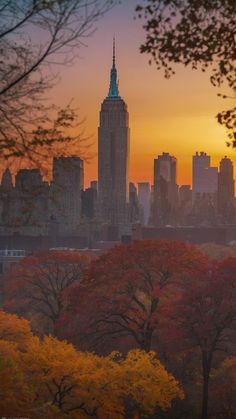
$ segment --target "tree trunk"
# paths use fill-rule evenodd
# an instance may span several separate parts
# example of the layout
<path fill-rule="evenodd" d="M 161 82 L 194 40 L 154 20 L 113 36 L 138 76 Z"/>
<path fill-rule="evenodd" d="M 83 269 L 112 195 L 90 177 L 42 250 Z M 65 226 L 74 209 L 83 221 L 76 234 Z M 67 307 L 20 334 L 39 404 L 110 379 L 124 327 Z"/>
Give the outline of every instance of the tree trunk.
<path fill-rule="evenodd" d="M 212 354 L 208 354 L 207 351 L 203 351 L 202 354 L 202 363 L 203 379 L 203 383 L 202 402 L 202 412 L 201 419 L 208 419 L 208 405 L 209 383 L 209 379 L 211 366 Z"/>
<path fill-rule="evenodd" d="M 142 348 L 144 351 L 149 352 L 151 350 L 151 346 L 152 340 L 153 330 L 152 330 L 148 328 L 144 333 L 143 339 Z"/>
<path fill-rule="evenodd" d="M 209 375 L 207 374 L 205 375 L 204 373 L 203 381 L 203 385 L 202 402 L 202 412 L 201 419 L 207 419 L 208 417 L 208 398 L 209 380 Z"/>

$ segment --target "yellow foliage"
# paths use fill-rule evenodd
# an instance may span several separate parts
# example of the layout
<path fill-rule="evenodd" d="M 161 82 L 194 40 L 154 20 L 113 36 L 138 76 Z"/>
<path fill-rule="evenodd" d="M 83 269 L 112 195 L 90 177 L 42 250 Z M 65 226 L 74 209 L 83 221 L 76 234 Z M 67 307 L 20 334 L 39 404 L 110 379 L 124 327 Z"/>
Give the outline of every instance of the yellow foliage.
<path fill-rule="evenodd" d="M 157 406 L 163 409 L 170 407 L 172 401 L 175 397 L 183 398 L 183 393 L 174 377 L 168 373 L 153 352 L 149 353 L 138 350 L 132 351 L 125 357 L 118 353 L 113 353 L 109 356 L 103 357 L 90 353 L 78 352 L 72 345 L 47 335 L 42 341 L 33 337 L 27 321 L 5 313 L 0 313 L 0 380 L 2 387 L 0 401 L 0 413 L 9 416 L 22 415 L 36 418 L 66 418 L 70 419 L 85 418 L 93 416 L 104 419 L 123 419 L 125 414 L 125 404 L 127 400 L 132 401 L 132 416 L 142 413 L 152 413 Z M 9 329 L 9 333 L 6 332 L 6 324 Z"/>
<path fill-rule="evenodd" d="M 24 350 L 28 346 L 32 339 L 35 339 L 31 331 L 29 323 L 27 320 L 19 318 L 18 316 L 12 314 L 10 315 L 0 310 L 0 339 L 5 340 L 9 342 L 14 342 L 18 347 L 20 349 Z"/>
<path fill-rule="evenodd" d="M 144 351 L 134 350 L 129 352 L 126 358 L 122 363 L 122 368 L 124 376 L 124 381 L 127 387 L 127 393 L 129 392 L 134 400 L 140 405 L 145 412 L 150 413 L 154 410 L 155 406 L 158 406 L 163 409 L 168 409 L 171 405 L 171 401 L 178 396 L 182 400 L 184 396 L 183 391 L 179 388 L 179 384 L 172 375 L 167 372 L 161 362 L 156 358 L 156 354 L 153 352 L 147 353 Z"/>

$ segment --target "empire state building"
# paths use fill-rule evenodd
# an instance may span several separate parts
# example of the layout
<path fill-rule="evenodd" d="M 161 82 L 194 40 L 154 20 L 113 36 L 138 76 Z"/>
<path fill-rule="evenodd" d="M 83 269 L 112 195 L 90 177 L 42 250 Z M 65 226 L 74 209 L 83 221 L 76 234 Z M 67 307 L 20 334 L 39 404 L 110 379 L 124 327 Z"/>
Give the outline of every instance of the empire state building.
<path fill-rule="evenodd" d="M 126 223 L 127 219 L 128 191 L 128 171 L 129 149 L 129 116 L 126 104 L 119 94 L 117 79 L 117 74 L 115 58 L 115 42 L 113 39 L 113 62 L 110 75 L 110 85 L 108 95 L 103 102 L 101 106 L 100 117 L 100 125 L 98 129 L 98 193 L 100 217 L 102 222 L 116 225 L 120 225 Z"/>

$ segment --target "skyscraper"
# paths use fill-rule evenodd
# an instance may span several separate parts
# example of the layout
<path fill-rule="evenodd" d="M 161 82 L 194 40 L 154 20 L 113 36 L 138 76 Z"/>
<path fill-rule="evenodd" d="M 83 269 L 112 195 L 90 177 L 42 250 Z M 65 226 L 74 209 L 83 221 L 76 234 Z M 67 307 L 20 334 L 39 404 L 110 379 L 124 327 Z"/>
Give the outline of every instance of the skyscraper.
<path fill-rule="evenodd" d="M 210 166 L 210 156 L 203 152 L 197 153 L 193 156 L 192 175 L 192 184 L 193 200 L 195 200 L 198 194 L 199 197 L 204 194 L 213 195 L 217 193 L 218 183 L 218 168 Z"/>
<path fill-rule="evenodd" d="M 1 213 L 2 222 L 7 232 L 12 232 L 23 234 L 44 234 L 47 228 L 48 206 L 49 185 L 43 179 L 39 169 L 23 169 L 19 170 L 15 177 L 15 187 L 13 184 L 10 171 L 7 169 L 3 174 L 0 191 Z"/>
<path fill-rule="evenodd" d="M 141 182 L 139 183 L 138 184 L 138 197 L 139 203 L 143 214 L 143 224 L 146 225 L 148 224 L 150 213 L 150 203 L 151 197 L 150 184 L 147 182 Z"/>
<path fill-rule="evenodd" d="M 192 175 L 192 198 L 193 202 L 192 215 L 192 222 L 194 225 L 211 226 L 217 224 L 217 201 L 218 179 L 218 167 L 210 167 L 211 160 L 210 156 L 203 152 L 197 153 L 193 156 Z"/>
<path fill-rule="evenodd" d="M 78 157 L 61 157 L 53 159 L 53 177 L 50 189 L 50 216 L 54 218 L 59 224 L 59 233 L 74 233 L 80 222 L 82 212 L 81 203 L 81 190 L 83 189 L 84 177 L 84 172 L 83 161 Z"/>
<path fill-rule="evenodd" d="M 233 164 L 231 160 L 225 156 L 220 163 L 220 168 L 218 178 L 218 212 L 221 217 L 221 223 L 231 223 L 235 222 L 234 196 L 234 189 L 233 168 Z"/>
<path fill-rule="evenodd" d="M 176 158 L 165 152 L 161 155 L 159 155 L 157 159 L 154 159 L 154 192 L 153 207 L 152 216 L 154 225 L 158 225 L 175 224 L 175 210 L 178 204 L 178 187 L 176 183 L 176 167 L 177 163 Z"/>
<path fill-rule="evenodd" d="M 110 85 L 108 95 L 103 102 L 101 106 L 100 117 L 100 124 L 98 130 L 98 188 L 99 212 L 101 221 L 108 224 L 121 225 L 126 223 L 127 219 L 128 187 L 128 172 L 129 150 L 129 117 L 126 104 L 119 94 L 117 78 L 117 74 L 115 58 L 115 42 L 113 39 L 113 62 L 110 75 Z"/>
<path fill-rule="evenodd" d="M 9 226 L 11 223 L 12 213 L 14 190 L 11 173 L 8 168 L 3 172 L 0 189 L 0 224 L 2 224 L 5 226 Z"/>
<path fill-rule="evenodd" d="M 132 182 L 130 182 L 129 185 L 129 219 L 130 223 L 133 223 L 140 222 L 140 209 L 137 192 L 137 189 L 136 185 Z"/>

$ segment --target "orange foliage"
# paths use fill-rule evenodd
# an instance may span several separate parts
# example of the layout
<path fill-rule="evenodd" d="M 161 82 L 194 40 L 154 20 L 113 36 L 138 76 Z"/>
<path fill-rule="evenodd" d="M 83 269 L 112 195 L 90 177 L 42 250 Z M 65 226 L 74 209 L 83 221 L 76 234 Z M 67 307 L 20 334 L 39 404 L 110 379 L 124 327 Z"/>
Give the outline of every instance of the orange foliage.
<path fill-rule="evenodd" d="M 163 409 L 169 408 L 173 399 L 177 398 L 183 398 L 183 393 L 174 377 L 168 373 L 153 353 L 147 353 L 137 350 L 131 352 L 124 358 L 120 353 L 113 353 L 107 357 L 100 357 L 94 354 L 78 352 L 72 345 L 52 337 L 46 337 L 41 341 L 30 333 L 29 328 L 26 321 L 5 313 L 1 313 L 1 317 L 5 319 L 10 329 L 15 331 L 8 340 L 4 333 L 3 321 L 0 326 L 0 335 L 4 337 L 0 342 L 0 373 L 1 389 L 0 408 L 1 414 L 8 416 L 22 415 L 37 418 L 53 418 L 68 417 L 72 419 L 83 418 L 93 416 L 106 419 L 115 418 L 120 419 L 124 418 L 127 399 L 132 402 L 134 412 L 152 413 L 157 406 Z M 21 346 L 24 332 L 27 344 L 23 350 Z"/>

